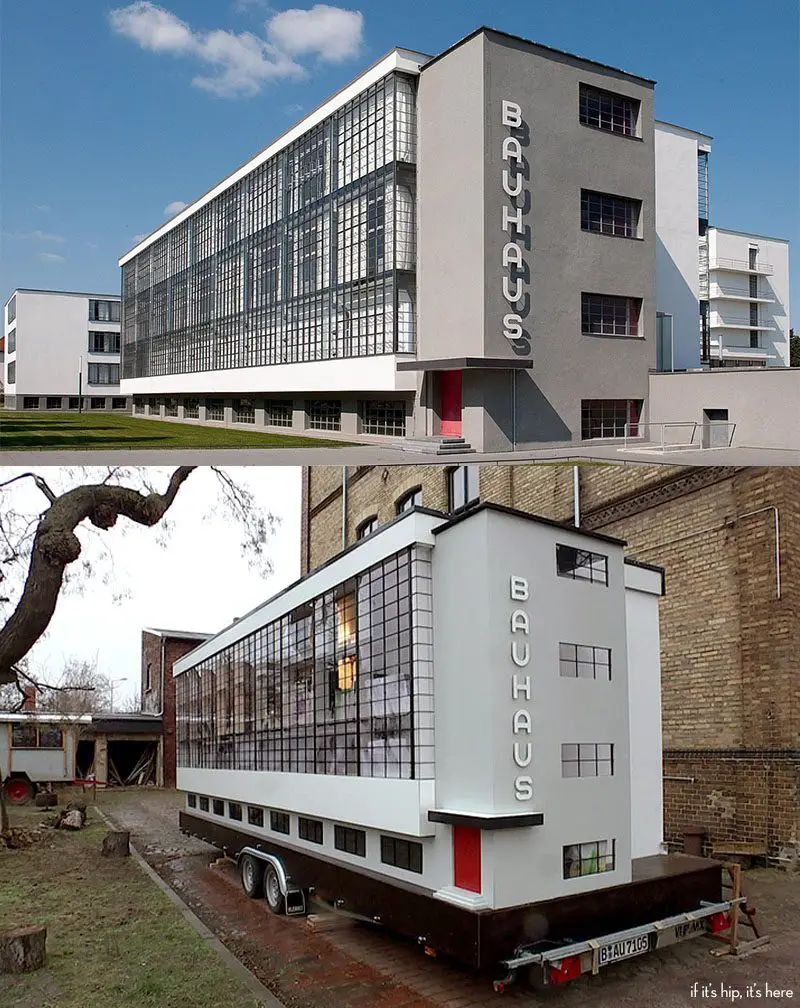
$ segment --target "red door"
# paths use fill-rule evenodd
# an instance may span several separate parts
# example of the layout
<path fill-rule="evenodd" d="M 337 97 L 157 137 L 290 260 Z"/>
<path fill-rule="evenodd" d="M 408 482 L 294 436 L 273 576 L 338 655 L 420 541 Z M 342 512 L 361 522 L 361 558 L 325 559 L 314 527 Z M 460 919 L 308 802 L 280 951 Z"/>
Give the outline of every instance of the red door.
<path fill-rule="evenodd" d="M 441 435 L 462 436 L 462 376 L 461 371 L 441 371 L 440 376 L 441 414 Z"/>
<path fill-rule="evenodd" d="M 481 834 L 479 829 L 473 827 L 459 826 L 453 826 L 454 883 L 456 887 L 477 893 L 481 893 Z"/>

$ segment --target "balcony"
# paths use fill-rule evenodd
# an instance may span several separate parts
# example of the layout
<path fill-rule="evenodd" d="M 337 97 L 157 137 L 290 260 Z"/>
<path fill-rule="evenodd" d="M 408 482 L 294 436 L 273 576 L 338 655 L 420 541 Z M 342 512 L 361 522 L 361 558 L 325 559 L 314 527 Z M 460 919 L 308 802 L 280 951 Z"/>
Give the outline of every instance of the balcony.
<path fill-rule="evenodd" d="M 772 297 L 754 296 L 750 296 L 747 291 L 739 290 L 727 289 L 717 284 L 713 284 L 710 288 L 708 296 L 710 300 L 725 300 L 752 303 L 770 304 L 776 303 L 776 299 Z"/>
<path fill-rule="evenodd" d="M 746 318 L 724 315 L 717 312 L 712 312 L 709 321 L 709 329 L 714 330 L 723 329 L 768 332 L 776 331 L 777 327 L 770 323 L 765 324 L 763 320 L 756 324 L 754 324 Z"/>
<path fill-rule="evenodd" d="M 774 274 L 774 269 L 773 265 L 765 263 L 757 263 L 751 267 L 749 261 L 717 257 L 709 261 L 709 270 L 723 270 L 733 272 L 739 272 L 756 275 L 770 276 Z"/>

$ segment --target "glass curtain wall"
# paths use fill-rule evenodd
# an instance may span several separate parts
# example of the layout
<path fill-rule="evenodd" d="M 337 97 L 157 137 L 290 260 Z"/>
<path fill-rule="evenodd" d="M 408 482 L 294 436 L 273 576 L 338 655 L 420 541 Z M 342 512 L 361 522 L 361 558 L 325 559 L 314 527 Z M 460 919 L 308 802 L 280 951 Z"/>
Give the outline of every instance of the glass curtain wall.
<path fill-rule="evenodd" d="M 123 376 L 129 378 L 414 351 L 415 235 L 414 222 L 416 145 L 415 80 L 392 73 L 198 210 L 123 267 Z"/>
<path fill-rule="evenodd" d="M 386 559 L 348 581 L 297 608 L 181 674 L 176 678 L 178 766 L 186 767 L 277 771 L 415 779 L 413 633 L 415 605 L 412 590 L 413 551 L 409 548 Z"/>

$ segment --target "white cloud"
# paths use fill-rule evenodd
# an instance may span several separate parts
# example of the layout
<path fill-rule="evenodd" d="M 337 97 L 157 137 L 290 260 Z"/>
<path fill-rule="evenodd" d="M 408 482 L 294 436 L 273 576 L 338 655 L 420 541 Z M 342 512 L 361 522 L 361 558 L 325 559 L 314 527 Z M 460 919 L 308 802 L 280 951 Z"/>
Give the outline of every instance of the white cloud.
<path fill-rule="evenodd" d="M 38 241 L 45 242 L 64 243 L 68 240 L 63 236 L 55 234 L 42 232 L 40 229 L 27 232 L 3 232 L 5 237 L 17 239 L 32 239 Z"/>
<path fill-rule="evenodd" d="M 39 252 L 39 258 L 42 262 L 51 263 L 61 263 L 65 262 L 65 258 L 62 256 L 57 254 L 44 252 Z"/>
<path fill-rule="evenodd" d="M 176 200 L 169 203 L 164 209 L 164 217 L 172 217 L 184 209 L 188 204 L 180 200 Z M 136 236 L 139 241 L 147 235 Z"/>
<path fill-rule="evenodd" d="M 137 244 L 148 236 L 148 233 L 138 233 L 133 236 L 133 244 Z"/>
<path fill-rule="evenodd" d="M 309 10 L 291 9 L 277 13 L 267 23 L 267 34 L 269 39 L 283 51 L 294 56 L 306 53 L 318 56 L 322 60 L 330 62 L 340 62 L 357 55 L 363 36 L 363 14 L 357 11 L 350 11 L 324 4 L 316 4 Z"/>
<path fill-rule="evenodd" d="M 51 207 L 46 204 L 34 204 L 34 209 L 41 212 L 46 212 L 50 211 Z"/>
<path fill-rule="evenodd" d="M 153 52 L 192 57 L 206 65 L 211 72 L 196 75 L 192 81 L 193 85 L 219 97 L 250 97 L 258 94 L 265 82 L 278 79 L 303 78 L 307 70 L 292 57 L 302 54 L 316 56 L 325 61 L 338 62 L 356 54 L 361 43 L 363 30 L 363 14 L 319 3 L 309 10 L 293 9 L 273 14 L 265 24 L 266 38 L 251 32 L 237 33 L 220 29 L 206 31 L 196 30 L 169 11 L 147 0 L 137 0 L 127 6 L 110 11 L 109 20 L 113 30 Z"/>

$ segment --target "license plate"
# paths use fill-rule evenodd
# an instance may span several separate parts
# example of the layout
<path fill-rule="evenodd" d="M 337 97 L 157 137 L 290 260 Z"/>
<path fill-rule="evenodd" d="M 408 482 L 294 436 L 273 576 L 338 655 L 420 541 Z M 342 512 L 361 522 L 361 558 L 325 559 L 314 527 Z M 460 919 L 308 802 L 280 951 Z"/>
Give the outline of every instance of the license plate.
<path fill-rule="evenodd" d="M 702 918 L 694 921 L 690 921 L 676 925 L 659 933 L 657 938 L 656 947 L 661 948 L 706 932 L 708 928 L 708 918 Z"/>
<path fill-rule="evenodd" d="M 634 938 L 618 941 L 602 946 L 598 949 L 598 962 L 601 967 L 614 962 L 634 957 L 648 952 L 650 947 L 649 936 L 644 934 Z"/>

